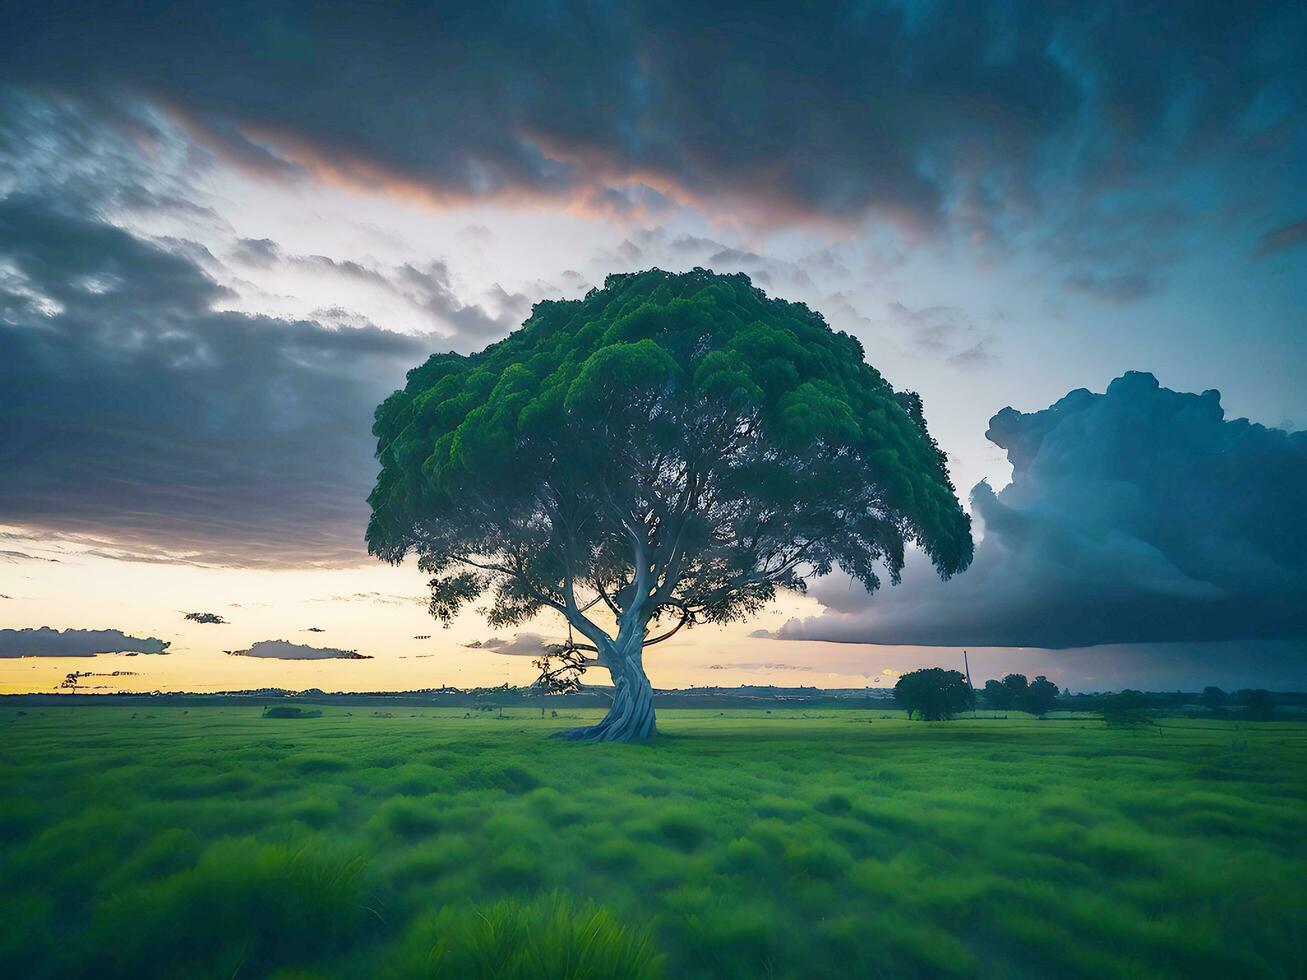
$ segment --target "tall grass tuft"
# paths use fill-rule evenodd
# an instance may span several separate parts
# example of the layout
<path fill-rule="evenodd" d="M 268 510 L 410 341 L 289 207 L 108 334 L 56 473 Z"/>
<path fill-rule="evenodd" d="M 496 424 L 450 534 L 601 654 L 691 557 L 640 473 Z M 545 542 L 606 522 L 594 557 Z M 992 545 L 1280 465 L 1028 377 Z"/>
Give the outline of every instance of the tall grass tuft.
<path fill-rule="evenodd" d="M 390 979 L 445 978 L 452 980 L 537 980 L 544 977 L 571 980 L 656 980 L 664 976 L 662 955 L 657 952 L 649 933 L 620 925 L 608 910 L 591 902 L 579 906 L 564 895 L 557 893 L 532 900 L 507 900 L 483 907 L 459 905 L 420 919 L 409 929 L 399 955 L 386 974 Z"/>

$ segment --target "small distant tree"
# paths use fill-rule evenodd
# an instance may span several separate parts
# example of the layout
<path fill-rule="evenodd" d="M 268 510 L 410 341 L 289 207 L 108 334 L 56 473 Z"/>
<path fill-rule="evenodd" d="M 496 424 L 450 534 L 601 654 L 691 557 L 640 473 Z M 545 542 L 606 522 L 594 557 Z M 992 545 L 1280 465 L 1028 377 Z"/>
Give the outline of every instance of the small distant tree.
<path fill-rule="evenodd" d="M 1273 716 L 1275 708 L 1275 700 L 1268 690 L 1260 689 L 1249 689 L 1241 692 L 1240 698 L 1245 710 L 1246 717 L 1256 720 L 1268 720 Z"/>
<path fill-rule="evenodd" d="M 1226 693 L 1220 688 L 1215 686 L 1207 686 L 1203 690 L 1200 700 L 1203 706 L 1207 708 L 1214 713 L 1219 712 L 1225 705 L 1227 697 Z"/>
<path fill-rule="evenodd" d="M 1046 677 L 1041 675 L 1036 677 L 1030 684 L 1027 690 L 1024 704 L 1022 706 L 1024 710 L 1041 718 L 1045 716 L 1054 706 L 1059 695 L 1059 690 L 1056 684 L 1049 681 Z"/>
<path fill-rule="evenodd" d="M 1155 723 L 1155 717 L 1150 699 L 1140 691 L 1127 689 L 1117 694 L 1104 697 L 1100 705 L 1101 716 L 1108 727 L 1119 728 L 1132 728 L 1143 727 Z"/>
<path fill-rule="evenodd" d="M 957 671 L 938 668 L 927 668 L 904 674 L 895 686 L 895 698 L 897 703 L 907 711 L 910 719 L 914 714 L 924 720 L 931 721 L 948 720 L 972 705 L 973 695 L 964 675 Z"/>

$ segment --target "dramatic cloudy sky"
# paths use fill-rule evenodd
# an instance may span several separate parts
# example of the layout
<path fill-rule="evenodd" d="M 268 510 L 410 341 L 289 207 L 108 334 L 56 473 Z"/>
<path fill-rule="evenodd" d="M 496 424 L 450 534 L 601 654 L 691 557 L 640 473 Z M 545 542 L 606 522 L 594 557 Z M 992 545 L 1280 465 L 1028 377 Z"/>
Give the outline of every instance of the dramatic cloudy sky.
<path fill-rule="evenodd" d="M 0 12 L 0 690 L 51 689 L 68 671 L 148 652 L 108 686 L 209 689 L 267 685 L 367 689 L 526 680 L 530 651 L 558 634 L 555 622 L 495 637 L 470 614 L 444 633 L 425 615 L 417 569 L 377 567 L 363 552 L 373 407 L 431 350 L 475 351 L 511 330 L 540 298 L 578 297 L 609 273 L 657 266 L 746 272 L 766 291 L 807 302 L 863 341 L 869 358 L 896 386 L 918 390 L 982 538 L 973 570 L 942 584 L 911 562 L 902 586 L 868 598 L 837 578 L 733 631 L 695 631 L 649 658 L 655 684 L 887 684 L 903 668 L 956 662 L 965 646 L 983 677 L 1018 668 L 1074 687 L 1307 685 L 1307 180 L 1307 9 L 1298 3 L 978 3 L 545 5 L 296 3 L 51 3 Z"/>

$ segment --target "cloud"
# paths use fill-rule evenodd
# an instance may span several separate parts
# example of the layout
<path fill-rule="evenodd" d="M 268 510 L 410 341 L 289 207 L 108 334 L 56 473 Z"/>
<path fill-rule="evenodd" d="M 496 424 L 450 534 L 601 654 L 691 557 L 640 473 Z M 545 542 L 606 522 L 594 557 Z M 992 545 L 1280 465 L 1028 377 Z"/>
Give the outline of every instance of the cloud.
<path fill-rule="evenodd" d="M 465 645 L 472 649 L 486 649 L 498 654 L 516 656 L 540 657 L 557 652 L 564 645 L 559 641 L 551 641 L 538 634 L 530 632 L 523 632 L 515 635 L 512 640 L 494 637 L 481 641 L 474 641 Z"/>
<path fill-rule="evenodd" d="M 36 556 L 21 551 L 9 550 L 0 550 L 0 560 L 10 564 L 22 561 L 41 561 L 55 563 L 59 563 L 58 559 Z"/>
<path fill-rule="evenodd" d="M 383 605 L 394 605 L 417 604 L 425 607 L 429 602 L 428 598 L 421 596 L 411 596 L 373 592 L 362 592 L 346 595 L 334 595 L 326 599 L 311 600 L 314 601 L 345 602 L 371 602 Z"/>
<path fill-rule="evenodd" d="M 797 665 L 774 662 L 765 662 L 761 663 L 716 663 L 707 665 L 708 670 L 785 671 L 798 671 L 805 672 L 812 671 L 814 667 L 803 665 Z"/>
<path fill-rule="evenodd" d="M 353 651 L 334 648 L 319 648 L 283 640 L 263 640 L 255 643 L 246 650 L 226 651 L 231 656 L 298 661 L 303 660 L 323 660 L 330 659 L 365 660 L 374 658 Z"/>
<path fill-rule="evenodd" d="M 492 315 L 479 305 L 466 303 L 458 297 L 453 288 L 448 264 L 435 260 L 421 269 L 407 263 L 401 267 L 393 280 L 387 280 L 389 286 L 442 324 L 453 329 L 455 336 L 463 343 L 479 349 L 489 341 L 502 337 L 520 325 L 530 311 L 531 301 L 522 293 L 509 293 L 497 284 L 491 289 L 500 309 L 499 315 Z"/>
<path fill-rule="evenodd" d="M 1307 219 L 1303 219 L 1277 228 L 1265 233 L 1252 255 L 1255 259 L 1287 249 L 1307 244 Z"/>
<path fill-rule="evenodd" d="M 49 657 L 89 657 L 103 654 L 124 653 L 130 656 L 141 654 L 166 654 L 170 642 L 151 637 L 143 639 L 127 635 L 118 630 L 90 630 L 72 629 L 60 630 L 48 627 L 35 629 L 0 629 L 0 658 Z"/>
<path fill-rule="evenodd" d="M 639 213 L 682 201 L 771 221 L 849 222 L 873 213 L 921 231 L 949 224 L 979 237 L 1048 200 L 1109 192 L 1149 174 L 1165 184 L 1180 166 L 1222 155 L 1263 164 L 1243 171 L 1289 179 L 1304 67 L 1292 39 L 1302 36 L 1302 7 L 1289 3 L 1091 7 L 1033 2 L 823 5 L 794 2 L 716 13 L 696 3 L 510 7 L 471 3 L 410 6 L 379 17 L 367 6 L 343 2 L 244 10 L 238 20 L 199 0 L 177 3 L 156 17 L 125 1 L 48 0 L 0 35 L 0 81 L 77 96 L 107 115 L 133 99 L 150 98 L 212 152 L 271 179 L 311 177 L 370 192 L 446 204 L 481 198 L 558 201 L 590 213 Z"/>
<path fill-rule="evenodd" d="M 758 285 L 773 288 L 782 285 L 789 289 L 811 289 L 813 282 L 807 267 L 819 267 L 826 273 L 847 274 L 847 270 L 832 264 L 829 252 L 822 252 L 792 261 L 729 245 L 711 238 L 683 233 L 673 233 L 661 226 L 636 230 L 614 249 L 601 251 L 596 257 L 596 265 L 608 272 L 617 270 L 636 271 L 652 266 L 672 270 L 705 267 L 722 274 L 744 272 Z"/>
<path fill-rule="evenodd" d="M 990 366 L 999 359 L 989 349 L 989 340 L 983 339 L 948 356 L 948 362 L 954 366 L 964 369 L 975 369 Z"/>
<path fill-rule="evenodd" d="M 890 324 L 906 334 L 910 345 L 915 352 L 934 358 L 943 357 L 952 366 L 962 369 L 974 369 L 987 367 L 999 360 L 990 348 L 993 343 L 993 338 L 977 329 L 964 311 L 954 307 L 938 305 L 915 308 L 894 300 L 886 305 Z M 855 312 L 842 297 L 841 301 L 846 312 Z"/>
<path fill-rule="evenodd" d="M 270 239 L 239 239 L 230 254 L 232 261 L 263 270 L 291 268 L 319 275 L 348 279 L 384 293 L 420 311 L 445 334 L 448 342 L 461 349 L 481 349 L 488 341 L 500 338 L 521 324 L 531 310 L 531 298 L 523 293 L 511 293 L 498 284 L 492 284 L 488 294 L 498 312 L 493 314 L 481 305 L 464 301 L 457 293 L 448 264 L 442 261 L 431 261 L 419 268 L 408 262 L 392 268 L 315 254 L 305 255 L 288 254 Z M 357 314 L 333 307 L 317 311 L 320 317 L 338 323 L 357 323 Z"/>
<path fill-rule="evenodd" d="M 200 624 L 209 624 L 214 625 L 227 624 L 225 618 L 218 614 L 206 612 L 190 612 L 185 614 L 184 619 L 189 621 L 193 621 Z"/>
<path fill-rule="evenodd" d="M 109 540 L 125 555 L 242 566 L 339 565 L 366 561 L 362 538 L 374 465 L 370 421 L 375 407 L 403 378 L 404 371 L 431 351 L 431 339 L 397 334 L 373 326 L 329 328 L 309 320 L 285 320 L 216 310 L 228 293 L 173 243 L 146 240 L 105 222 L 32 197 L 12 195 L 0 201 L 0 440 L 0 520 L 29 528 Z"/>
<path fill-rule="evenodd" d="M 265 268 L 275 265 L 283 256 L 277 243 L 269 239 L 254 239 L 244 238 L 239 240 L 232 252 L 232 258 L 237 261 L 248 265 Z"/>
<path fill-rule="evenodd" d="M 1076 389 L 1046 410 L 1025 414 L 1008 407 L 991 418 L 988 438 L 1006 451 L 1013 468 L 1012 482 L 998 494 L 983 482 L 972 491 L 972 507 L 985 532 L 970 570 L 947 583 L 934 579 L 924 561 L 913 561 L 901 586 L 871 600 L 860 588 L 835 577 L 819 582 L 812 592 L 827 608 L 823 615 L 787 622 L 779 638 L 880 644 L 1065 648 L 1095 645 L 1307 638 L 1307 432 L 1287 432 L 1225 417 L 1216 390 L 1193 395 L 1162 388 L 1151 374 L 1129 373 L 1111 383 L 1104 395 Z"/>
<path fill-rule="evenodd" d="M 1145 297 L 1156 289 L 1155 279 L 1147 272 L 1128 272 L 1119 274 L 1079 273 L 1067 276 L 1064 281 L 1067 286 L 1077 291 L 1088 294 L 1113 303 L 1126 303 Z"/>

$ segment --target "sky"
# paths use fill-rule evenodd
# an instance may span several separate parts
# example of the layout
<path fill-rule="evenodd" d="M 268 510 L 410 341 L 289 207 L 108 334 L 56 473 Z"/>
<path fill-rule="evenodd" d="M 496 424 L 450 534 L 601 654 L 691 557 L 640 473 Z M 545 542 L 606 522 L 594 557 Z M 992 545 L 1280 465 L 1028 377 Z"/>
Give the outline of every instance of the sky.
<path fill-rule="evenodd" d="M 897 388 L 917 391 L 980 540 L 973 568 L 945 584 L 912 559 L 900 586 L 869 596 L 835 576 L 734 628 L 691 630 L 648 656 L 654 685 L 891 686 L 902 670 L 971 660 L 973 674 L 1041 673 L 1070 689 L 1307 687 L 1307 125 L 1307 7 L 1293 3 L 1115 5 L 1042 3 L 682 4 L 314 4 L 50 3 L 0 12 L 0 692 L 53 690 L 69 671 L 99 690 L 404 689 L 530 681 L 530 653 L 564 629 L 549 619 L 497 635 L 470 611 L 445 631 L 425 613 L 424 577 L 413 565 L 385 566 L 365 554 L 366 495 L 376 475 L 371 411 L 431 351 L 475 352 L 516 328 L 540 299 L 578 299 L 612 273 L 654 268 L 744 272 L 768 294 L 805 302 L 861 341 L 869 359 Z"/>

